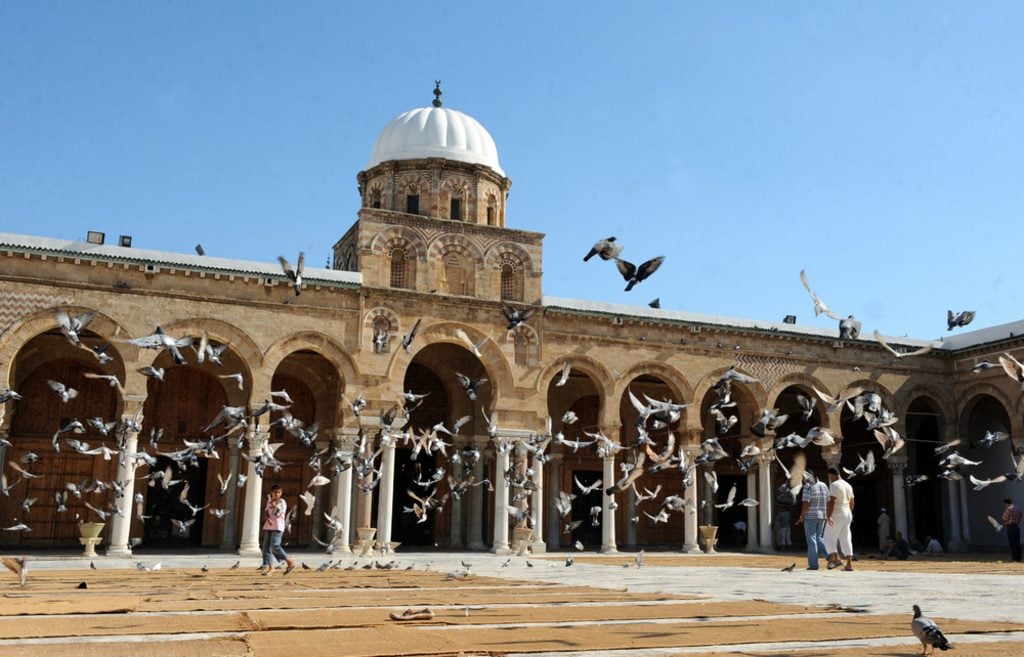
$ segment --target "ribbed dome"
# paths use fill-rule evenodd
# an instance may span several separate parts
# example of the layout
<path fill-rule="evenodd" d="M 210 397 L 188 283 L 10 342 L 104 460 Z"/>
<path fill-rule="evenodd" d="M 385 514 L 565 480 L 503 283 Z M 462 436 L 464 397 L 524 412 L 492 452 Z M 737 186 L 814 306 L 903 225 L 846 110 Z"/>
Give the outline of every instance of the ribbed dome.
<path fill-rule="evenodd" d="M 487 166 L 500 175 L 505 175 L 499 164 L 497 151 L 493 138 L 475 119 L 455 110 L 444 107 L 431 107 L 414 109 L 401 114 L 386 125 L 376 140 L 367 169 L 390 160 L 405 160 L 435 157 Z"/>

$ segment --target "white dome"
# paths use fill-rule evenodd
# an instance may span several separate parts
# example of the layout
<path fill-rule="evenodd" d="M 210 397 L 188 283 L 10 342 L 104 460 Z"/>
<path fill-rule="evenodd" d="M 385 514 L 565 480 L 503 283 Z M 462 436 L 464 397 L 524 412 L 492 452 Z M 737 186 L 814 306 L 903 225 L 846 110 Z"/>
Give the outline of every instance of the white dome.
<path fill-rule="evenodd" d="M 493 138 L 475 119 L 458 111 L 443 107 L 430 107 L 410 110 L 398 116 L 385 126 L 376 140 L 367 169 L 390 160 L 404 160 L 436 157 L 487 166 L 500 175 L 505 175 L 499 164 L 497 151 Z"/>

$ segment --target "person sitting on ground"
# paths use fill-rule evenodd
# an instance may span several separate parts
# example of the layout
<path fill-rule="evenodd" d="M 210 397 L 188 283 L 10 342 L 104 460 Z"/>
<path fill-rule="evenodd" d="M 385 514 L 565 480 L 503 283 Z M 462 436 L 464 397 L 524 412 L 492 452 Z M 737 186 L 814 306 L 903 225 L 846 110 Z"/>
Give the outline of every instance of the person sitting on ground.
<path fill-rule="evenodd" d="M 892 556 L 899 560 L 907 560 L 910 554 L 910 548 L 909 544 L 903 537 L 902 533 L 897 531 L 894 538 L 887 544 L 883 553 L 883 559 L 887 560 Z"/>
<path fill-rule="evenodd" d="M 925 540 L 924 554 L 942 554 L 943 550 L 942 546 L 936 538 L 928 536 Z"/>

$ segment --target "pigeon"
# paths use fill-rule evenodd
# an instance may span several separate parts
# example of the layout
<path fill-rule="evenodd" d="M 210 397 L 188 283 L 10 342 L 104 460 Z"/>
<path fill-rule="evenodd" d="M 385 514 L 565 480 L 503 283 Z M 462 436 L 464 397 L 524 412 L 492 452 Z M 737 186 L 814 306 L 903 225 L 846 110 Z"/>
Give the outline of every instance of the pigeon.
<path fill-rule="evenodd" d="M 823 313 L 832 319 L 839 321 L 840 317 L 826 305 L 816 293 L 810 287 L 805 271 L 801 269 L 800 276 L 801 281 L 811 297 L 814 306 L 815 316 L 816 317 Z"/>
<path fill-rule="evenodd" d="M 873 333 L 874 337 L 884 349 L 888 351 L 898 359 L 927 354 L 932 350 L 932 345 L 927 345 L 914 351 L 902 352 L 897 351 L 887 343 L 883 336 L 876 330 Z"/>
<path fill-rule="evenodd" d="M 48 385 L 54 390 L 61 399 L 63 403 L 67 404 L 72 399 L 76 398 L 79 395 L 77 390 L 69 387 L 62 383 L 52 380 L 47 380 Z"/>
<path fill-rule="evenodd" d="M 1009 377 L 1021 385 L 1022 392 L 1024 392 L 1024 365 L 1011 354 L 1004 352 L 998 359 L 1004 370 Z"/>
<path fill-rule="evenodd" d="M 660 309 L 661 307 L 660 297 L 658 297 L 649 302 L 648 305 L 651 308 L 656 309 Z"/>
<path fill-rule="evenodd" d="M 71 343 L 77 346 L 81 346 L 80 334 L 92 321 L 95 317 L 96 312 L 85 312 L 71 317 L 65 310 L 59 310 L 56 314 L 57 323 L 60 330 Z"/>
<path fill-rule="evenodd" d="M 477 389 L 488 382 L 488 378 L 484 377 L 477 379 L 473 379 L 461 373 L 457 372 L 455 374 L 470 400 L 476 401 L 477 397 Z"/>
<path fill-rule="evenodd" d="M 947 330 L 950 331 L 957 327 L 963 327 L 969 324 L 974 318 L 976 314 L 976 311 L 963 311 L 955 313 L 951 310 L 947 310 Z"/>
<path fill-rule="evenodd" d="M 284 273 L 293 284 L 296 297 L 301 294 L 302 282 L 302 276 L 304 264 L 304 253 L 300 252 L 298 257 L 297 266 L 293 268 L 289 262 L 283 256 L 279 256 L 278 259 Z"/>
<path fill-rule="evenodd" d="M 483 347 L 490 338 L 486 336 L 478 342 L 474 343 L 467 333 L 462 328 L 456 328 L 455 334 L 469 349 L 477 358 L 482 358 L 480 348 Z"/>
<path fill-rule="evenodd" d="M 1004 475 L 999 475 L 990 479 L 984 480 L 979 479 L 969 474 L 969 480 L 972 485 L 973 483 L 973 490 L 978 491 L 982 490 L 992 484 L 1005 482 L 1008 478 Z"/>
<path fill-rule="evenodd" d="M 559 378 L 555 384 L 556 387 L 560 387 L 564 386 L 567 382 L 569 378 L 572 368 L 571 363 L 567 363 L 563 367 L 560 374 Z M 563 422 L 565 422 L 564 417 L 563 418 Z M 568 411 L 567 414 L 572 412 Z"/>
<path fill-rule="evenodd" d="M 914 634 L 922 643 L 923 654 L 927 654 L 929 646 L 933 651 L 936 647 L 944 651 L 952 647 L 936 623 L 929 618 L 922 615 L 920 608 L 916 603 L 913 607 L 913 618 L 911 623 L 911 627 Z"/>
<path fill-rule="evenodd" d="M 13 390 L 9 389 L 5 389 L 0 392 L 0 404 L 5 403 L 10 400 L 18 400 L 22 399 L 22 396 Z"/>
<path fill-rule="evenodd" d="M 175 364 L 184 366 L 187 362 L 179 349 L 191 346 L 194 342 L 194 338 L 190 337 L 185 337 L 177 339 L 167 335 L 160 326 L 157 326 L 153 334 L 140 338 L 126 340 L 125 342 L 145 349 L 165 349 L 170 353 Z"/>
<path fill-rule="evenodd" d="M 151 366 L 147 366 L 139 369 L 137 371 L 147 377 L 163 382 L 164 380 L 165 369 Z"/>
<path fill-rule="evenodd" d="M 995 531 L 998 532 L 1002 530 L 1004 526 L 991 515 L 987 515 L 986 518 Z"/>
<path fill-rule="evenodd" d="M 796 565 L 795 561 L 794 563 L 781 569 L 782 572 L 793 572 L 796 566 Z"/>
<path fill-rule="evenodd" d="M 124 390 L 116 375 L 98 374 L 91 372 L 84 372 L 83 376 L 88 379 L 97 380 L 106 380 L 109 386 L 115 388 L 123 394 Z"/>
<path fill-rule="evenodd" d="M 613 236 L 597 241 L 583 259 L 586 262 L 596 255 L 602 260 L 606 261 L 617 257 L 623 248 L 622 245 L 616 243 L 616 237 Z"/>
<path fill-rule="evenodd" d="M 4 557 L 0 559 L 6 568 L 19 577 L 19 587 L 24 588 L 27 579 L 28 567 L 28 557 L 22 557 L 14 558 Z"/>
<path fill-rule="evenodd" d="M 534 309 L 529 309 L 519 310 L 506 303 L 502 303 L 502 310 L 508 323 L 506 328 L 509 332 L 515 329 L 523 323 L 533 315 Z"/>
<path fill-rule="evenodd" d="M 407 354 L 411 353 L 410 348 L 420 325 L 421 319 L 417 319 L 410 330 L 407 333 L 403 335 L 402 342 L 402 347 Z"/>
<path fill-rule="evenodd" d="M 634 286 L 647 279 L 657 271 L 665 260 L 665 256 L 658 256 L 642 263 L 639 267 L 627 261 L 616 258 L 616 264 L 619 272 L 627 283 L 625 291 L 630 291 Z"/>
<path fill-rule="evenodd" d="M 839 335 L 840 339 L 856 339 L 859 337 L 861 329 L 861 322 L 855 319 L 853 315 L 849 315 L 846 319 L 839 319 Z"/>

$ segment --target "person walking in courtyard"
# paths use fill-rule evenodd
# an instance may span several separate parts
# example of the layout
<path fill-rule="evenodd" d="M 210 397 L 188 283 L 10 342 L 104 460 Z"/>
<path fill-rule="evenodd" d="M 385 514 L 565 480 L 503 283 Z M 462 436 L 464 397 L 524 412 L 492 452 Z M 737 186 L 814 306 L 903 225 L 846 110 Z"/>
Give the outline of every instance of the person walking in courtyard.
<path fill-rule="evenodd" d="M 1022 518 L 1022 512 L 1020 508 L 1016 506 L 1010 498 L 1004 499 L 1005 508 L 1002 517 L 1002 523 L 1006 528 L 1010 551 L 1012 560 L 1016 562 L 1022 562 L 1020 525 Z"/>
<path fill-rule="evenodd" d="M 891 519 L 887 512 L 886 508 L 882 507 L 876 522 L 877 526 L 879 551 L 883 553 L 890 542 L 891 530 Z"/>
<path fill-rule="evenodd" d="M 290 573 L 295 567 L 294 561 L 290 559 L 281 544 L 287 513 L 287 504 L 282 496 L 281 486 L 274 484 L 271 489 L 265 509 L 265 522 L 263 526 L 264 533 L 262 543 L 262 550 L 263 564 L 261 568 L 261 574 L 268 575 L 274 571 L 276 566 L 283 560 L 287 565 L 284 574 Z"/>
<path fill-rule="evenodd" d="M 855 505 L 854 492 L 852 486 L 841 478 L 838 468 L 830 467 L 827 471 L 830 482 L 827 509 L 827 518 L 824 535 L 825 544 L 835 551 L 838 542 L 838 551 L 830 552 L 828 568 L 832 569 L 842 565 L 840 551 L 846 559 L 845 571 L 852 571 L 853 553 L 851 527 Z"/>
<path fill-rule="evenodd" d="M 804 474 L 804 483 L 802 497 L 802 511 L 795 524 L 803 524 L 807 546 L 808 570 L 819 570 L 819 559 L 827 556 L 828 552 L 823 541 L 822 536 L 826 520 L 828 496 L 828 487 L 821 481 L 817 479 L 809 471 Z"/>

